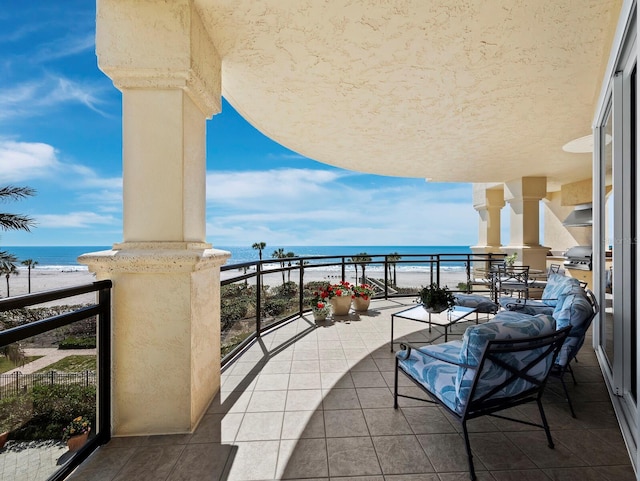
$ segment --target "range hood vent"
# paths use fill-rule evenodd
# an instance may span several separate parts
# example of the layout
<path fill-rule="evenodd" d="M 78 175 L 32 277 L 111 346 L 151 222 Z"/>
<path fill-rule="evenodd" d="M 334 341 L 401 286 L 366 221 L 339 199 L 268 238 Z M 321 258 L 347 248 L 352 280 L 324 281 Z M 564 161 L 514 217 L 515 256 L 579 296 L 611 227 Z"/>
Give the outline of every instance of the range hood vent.
<path fill-rule="evenodd" d="M 593 225 L 592 210 L 592 203 L 582 204 L 575 206 L 574 210 L 570 213 L 568 217 L 563 221 L 563 225 L 568 227 L 591 226 Z"/>

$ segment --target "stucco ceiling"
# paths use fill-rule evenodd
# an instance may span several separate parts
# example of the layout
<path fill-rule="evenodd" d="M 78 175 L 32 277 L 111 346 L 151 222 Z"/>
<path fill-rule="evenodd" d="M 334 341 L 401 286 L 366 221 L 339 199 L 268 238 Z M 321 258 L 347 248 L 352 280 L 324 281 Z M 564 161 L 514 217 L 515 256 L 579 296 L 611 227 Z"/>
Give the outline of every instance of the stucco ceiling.
<path fill-rule="evenodd" d="M 194 0 L 222 60 L 223 95 L 251 124 L 274 140 L 309 158 L 348 169 L 394 176 L 424 177 L 439 181 L 488 182 L 508 181 L 524 176 L 547 176 L 552 185 L 590 177 L 592 155 L 563 152 L 562 145 L 589 132 L 621 4 L 620 0 L 453 1 L 449 0 Z"/>

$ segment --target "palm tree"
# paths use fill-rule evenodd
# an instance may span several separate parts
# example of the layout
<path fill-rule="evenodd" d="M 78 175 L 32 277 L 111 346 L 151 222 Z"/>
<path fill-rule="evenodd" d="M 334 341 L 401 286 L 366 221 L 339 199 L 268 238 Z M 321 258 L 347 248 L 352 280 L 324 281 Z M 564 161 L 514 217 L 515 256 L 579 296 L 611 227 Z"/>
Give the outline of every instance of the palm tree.
<path fill-rule="evenodd" d="M 283 248 L 279 248 L 272 253 L 272 258 L 280 259 L 280 267 L 283 268 L 285 267 L 285 262 L 283 261 L 287 256 Z M 285 273 L 283 269 L 282 274 L 283 286 L 285 283 Z"/>
<path fill-rule="evenodd" d="M 11 275 L 18 275 L 19 273 L 15 264 L 18 260 L 16 256 L 5 251 L 0 251 L 0 274 L 4 274 L 6 278 L 7 293 L 7 297 L 11 296 L 10 295 L 10 289 L 9 280 Z"/>
<path fill-rule="evenodd" d="M 22 230 L 29 231 L 35 224 L 32 218 L 23 215 L 17 214 L 0 213 L 0 228 L 4 230 Z M 0 187 L 0 201 L 16 200 L 30 196 L 35 195 L 35 190 L 27 187 L 22 187 L 6 186 L 4 187 Z"/>
<path fill-rule="evenodd" d="M 38 263 L 39 262 L 32 259 L 26 259 L 21 262 L 21 264 L 27 266 L 28 270 L 28 293 L 31 293 L 31 269 L 37 265 Z"/>
<path fill-rule="evenodd" d="M 294 252 L 290 251 L 285 254 L 286 259 L 287 258 L 292 258 L 296 257 L 296 254 Z M 290 282 L 291 269 L 290 268 L 287 272 L 287 282 Z M 292 266 L 291 261 L 288 261 L 288 267 L 290 267 Z"/>
<path fill-rule="evenodd" d="M 264 242 L 255 242 L 252 246 L 252 248 L 258 250 L 259 252 L 259 259 L 262 260 L 262 252 L 265 248 L 267 244 Z"/>
<path fill-rule="evenodd" d="M 372 259 L 366 252 L 362 252 L 351 258 L 350 261 L 354 263 L 355 270 L 355 274 L 356 284 L 359 284 L 358 279 L 357 270 L 357 266 L 360 265 L 362 269 L 362 274 L 363 284 L 365 281 L 365 270 L 366 264 L 372 261 Z"/>
<path fill-rule="evenodd" d="M 0 353 L 4 356 L 15 366 L 24 365 L 25 359 L 25 352 L 21 345 L 17 343 L 13 343 L 8 345 L 7 345 L 0 349 Z"/>
<path fill-rule="evenodd" d="M 397 287 L 396 272 L 396 264 L 401 258 L 401 257 L 396 251 L 388 256 L 387 257 L 389 264 L 389 275 L 391 278 L 391 268 L 393 265 L 393 279 L 392 284 Z"/>

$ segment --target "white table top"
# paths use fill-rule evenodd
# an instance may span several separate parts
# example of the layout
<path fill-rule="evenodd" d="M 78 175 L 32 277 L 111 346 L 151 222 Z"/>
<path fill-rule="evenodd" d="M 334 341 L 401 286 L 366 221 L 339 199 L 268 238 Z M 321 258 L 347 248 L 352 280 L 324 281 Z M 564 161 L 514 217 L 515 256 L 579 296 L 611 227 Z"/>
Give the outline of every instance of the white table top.
<path fill-rule="evenodd" d="M 476 308 L 460 306 L 455 306 L 450 310 L 446 310 L 440 313 L 431 313 L 431 318 L 429 318 L 429 314 L 424 308 L 421 303 L 416 306 L 391 315 L 391 316 L 412 320 L 443 326 L 448 326 L 455 323 L 472 313 L 476 312 Z"/>

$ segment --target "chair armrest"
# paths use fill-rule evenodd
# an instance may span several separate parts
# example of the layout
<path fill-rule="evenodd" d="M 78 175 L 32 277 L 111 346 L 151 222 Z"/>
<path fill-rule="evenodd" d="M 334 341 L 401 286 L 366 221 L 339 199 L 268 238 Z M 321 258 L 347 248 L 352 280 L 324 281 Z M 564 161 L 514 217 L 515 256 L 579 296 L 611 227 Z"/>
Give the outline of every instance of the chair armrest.
<path fill-rule="evenodd" d="M 445 358 L 440 356 L 436 353 L 431 352 L 422 350 L 417 346 L 409 343 L 400 343 L 400 348 L 407 353 L 403 355 L 400 353 L 397 354 L 398 358 L 402 360 L 406 360 L 410 357 L 411 349 L 424 356 L 432 358 L 442 362 L 460 367 L 471 369 L 475 369 L 478 367 L 458 362 L 455 362 L 450 359 Z"/>

